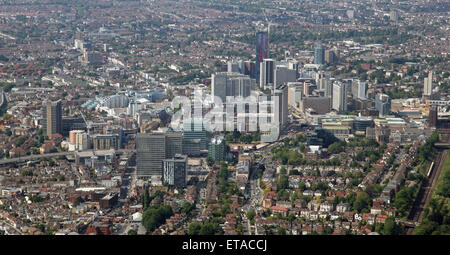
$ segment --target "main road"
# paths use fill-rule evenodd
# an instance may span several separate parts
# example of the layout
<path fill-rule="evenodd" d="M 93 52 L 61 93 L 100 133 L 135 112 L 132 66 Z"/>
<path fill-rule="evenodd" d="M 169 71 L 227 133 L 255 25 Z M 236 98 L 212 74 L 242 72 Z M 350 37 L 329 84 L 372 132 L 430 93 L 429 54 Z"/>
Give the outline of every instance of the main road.
<path fill-rule="evenodd" d="M 73 155 L 76 153 L 72 151 L 73 152 L 61 152 L 53 153 L 41 154 L 37 154 L 21 157 L 6 159 L 4 159 L 0 160 L 0 165 L 3 165 L 13 163 L 30 161 L 37 160 L 41 158 L 53 158 L 63 156 Z M 115 151 L 115 153 L 118 153 L 131 152 L 136 150 L 120 149 Z"/>

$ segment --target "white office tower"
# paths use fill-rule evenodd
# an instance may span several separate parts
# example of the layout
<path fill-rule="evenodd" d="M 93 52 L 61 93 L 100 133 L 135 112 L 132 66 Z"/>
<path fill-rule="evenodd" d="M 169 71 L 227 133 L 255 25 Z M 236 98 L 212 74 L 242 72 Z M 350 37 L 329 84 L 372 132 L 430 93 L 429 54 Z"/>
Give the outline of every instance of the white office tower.
<path fill-rule="evenodd" d="M 264 59 L 260 64 L 260 89 L 264 89 L 268 88 L 272 89 L 274 84 L 274 74 L 275 60 L 273 59 Z"/>
<path fill-rule="evenodd" d="M 358 85 L 358 91 L 357 98 L 360 99 L 366 99 L 366 86 L 365 82 L 359 81 L 361 80 L 356 80 L 356 81 Z"/>
<path fill-rule="evenodd" d="M 212 74 L 212 91 L 213 101 L 215 96 L 221 98 L 222 102 L 225 103 L 228 96 L 235 97 L 239 96 L 246 97 L 250 96 L 251 86 L 252 82 L 249 76 L 237 73 L 219 72 L 221 73 Z"/>
<path fill-rule="evenodd" d="M 302 99 L 303 83 L 299 82 L 289 82 L 287 83 L 288 89 L 288 104 L 293 107 L 297 107 L 298 108 L 299 103 Z"/>
<path fill-rule="evenodd" d="M 288 66 L 282 65 L 277 65 L 275 69 L 275 78 L 274 76 L 275 83 L 275 87 L 278 87 L 288 82 L 295 82 L 297 77 L 296 72 L 297 71 L 293 69 L 289 69 Z"/>
<path fill-rule="evenodd" d="M 288 86 L 286 85 L 282 85 L 275 89 L 274 92 L 274 97 L 279 99 L 278 100 L 278 104 L 274 107 L 279 107 L 275 109 L 278 110 L 278 117 L 280 128 L 282 128 L 286 125 L 288 116 Z"/>
<path fill-rule="evenodd" d="M 333 87 L 332 104 L 332 108 L 339 112 L 343 112 L 346 111 L 346 88 L 345 83 L 339 82 L 341 81 L 337 81 L 333 83 Z"/>
<path fill-rule="evenodd" d="M 428 96 L 430 96 L 432 93 L 432 85 L 433 75 L 432 71 L 430 71 L 427 78 L 424 78 L 424 88 L 423 95 Z"/>

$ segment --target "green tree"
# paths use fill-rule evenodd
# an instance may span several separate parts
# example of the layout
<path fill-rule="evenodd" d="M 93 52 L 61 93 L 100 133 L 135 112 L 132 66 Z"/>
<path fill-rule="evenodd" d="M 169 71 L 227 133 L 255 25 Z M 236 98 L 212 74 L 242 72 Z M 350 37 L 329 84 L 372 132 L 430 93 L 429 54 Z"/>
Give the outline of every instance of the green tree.
<path fill-rule="evenodd" d="M 393 235 L 397 234 L 397 225 L 394 217 L 391 216 L 386 219 L 382 232 L 383 235 Z"/>
<path fill-rule="evenodd" d="M 360 192 L 357 196 L 353 206 L 354 210 L 360 212 L 364 209 L 368 209 L 371 204 L 372 204 L 372 200 L 369 195 L 365 192 Z"/>
<path fill-rule="evenodd" d="M 246 216 L 250 221 L 253 220 L 256 215 L 255 211 L 252 209 L 253 210 L 249 210 L 246 214 Z"/>
<path fill-rule="evenodd" d="M 173 215 L 172 207 L 168 206 L 161 205 L 159 206 L 153 206 L 148 208 L 144 211 L 143 218 L 143 224 L 147 231 L 151 232 L 153 231 L 165 222 L 166 219 Z"/>
<path fill-rule="evenodd" d="M 286 231 L 283 227 L 279 226 L 277 228 L 277 235 L 286 235 Z"/>
<path fill-rule="evenodd" d="M 281 175 L 280 178 L 277 183 L 278 190 L 280 190 L 288 188 L 289 181 L 288 180 L 287 176 L 285 175 Z"/>
<path fill-rule="evenodd" d="M 127 234 L 130 235 L 137 235 L 137 231 L 133 229 L 130 229 Z"/>
<path fill-rule="evenodd" d="M 188 235 L 199 235 L 200 231 L 202 227 L 202 225 L 198 222 L 194 222 L 190 224 L 188 230 Z"/>

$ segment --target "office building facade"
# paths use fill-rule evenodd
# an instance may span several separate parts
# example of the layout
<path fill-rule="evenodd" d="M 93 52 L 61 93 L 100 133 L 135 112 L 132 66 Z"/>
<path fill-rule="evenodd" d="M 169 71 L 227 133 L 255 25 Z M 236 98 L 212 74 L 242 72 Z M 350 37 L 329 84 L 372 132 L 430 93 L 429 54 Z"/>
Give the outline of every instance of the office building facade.
<path fill-rule="evenodd" d="M 339 112 L 344 112 L 347 110 L 346 107 L 346 88 L 345 83 L 344 83 L 337 81 L 333 83 L 332 105 L 332 109 L 333 109 Z"/>
<path fill-rule="evenodd" d="M 280 128 L 282 128 L 286 125 L 288 116 L 288 89 L 287 85 L 282 85 L 280 86 L 274 90 L 274 95 L 278 100 L 278 119 Z"/>
<path fill-rule="evenodd" d="M 120 148 L 120 142 L 119 135 L 105 135 L 100 134 L 92 136 L 92 141 L 93 149 L 96 150 L 108 150 L 112 149 L 116 150 Z"/>
<path fill-rule="evenodd" d="M 177 187 L 182 188 L 186 186 L 187 159 L 187 156 L 185 155 L 176 154 L 173 158 L 163 159 L 163 183 Z"/>
<path fill-rule="evenodd" d="M 433 78 L 433 74 L 431 70 L 428 74 L 428 77 L 424 78 L 424 88 L 423 95 L 426 96 L 431 96 L 432 92 L 433 83 L 432 85 Z"/>
<path fill-rule="evenodd" d="M 314 64 L 324 65 L 325 63 L 325 50 L 324 46 L 320 43 L 316 43 L 315 45 L 314 56 Z"/>
<path fill-rule="evenodd" d="M 275 67 L 274 76 L 274 81 L 275 87 L 277 87 L 284 84 L 288 82 L 295 82 L 297 78 L 297 72 L 295 69 L 291 69 L 287 66 L 277 66 Z"/>
<path fill-rule="evenodd" d="M 380 116 L 382 116 L 390 114 L 391 110 L 391 100 L 389 96 L 385 94 L 381 93 L 378 93 L 375 98 L 375 107 L 378 111 Z"/>
<path fill-rule="evenodd" d="M 269 88 L 273 89 L 274 81 L 274 76 L 275 60 L 273 59 L 264 59 L 260 64 L 260 75 L 259 84 L 261 89 Z"/>
<path fill-rule="evenodd" d="M 227 97 L 238 97 L 236 96 L 246 97 L 250 96 L 252 84 L 252 82 L 249 76 L 240 74 L 241 73 L 233 73 L 223 72 L 217 73 L 212 75 L 212 97 L 218 96 L 225 104 Z"/>
<path fill-rule="evenodd" d="M 152 133 L 136 134 L 136 149 L 137 153 L 136 157 L 137 171 L 138 177 L 150 177 L 157 176 L 162 177 L 163 173 L 163 160 L 167 158 L 173 158 L 177 154 L 182 154 L 182 135 L 178 132 L 173 132 L 163 133 L 156 132 Z"/>
<path fill-rule="evenodd" d="M 211 142 L 209 145 L 208 157 L 209 157 L 215 162 L 224 161 L 226 156 L 225 153 L 226 153 L 225 146 L 225 138 L 222 136 L 219 136 L 212 138 Z"/>
<path fill-rule="evenodd" d="M 50 137 L 54 134 L 62 134 L 62 107 L 61 100 L 55 101 L 54 102 L 45 100 L 43 103 L 42 110 L 43 120 L 44 118 L 43 124 L 43 128 L 44 134 L 45 134 L 49 137 Z"/>

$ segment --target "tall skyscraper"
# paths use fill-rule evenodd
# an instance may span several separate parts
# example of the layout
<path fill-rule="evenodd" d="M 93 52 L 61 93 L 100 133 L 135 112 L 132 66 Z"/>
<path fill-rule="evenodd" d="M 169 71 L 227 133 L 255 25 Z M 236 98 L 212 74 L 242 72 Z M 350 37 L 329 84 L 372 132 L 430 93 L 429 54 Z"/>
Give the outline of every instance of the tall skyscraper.
<path fill-rule="evenodd" d="M 136 157 L 137 173 L 139 177 L 149 177 L 153 176 L 162 175 L 162 162 L 166 157 L 166 140 L 164 134 L 154 133 L 145 133 L 141 134 L 136 134 L 136 147 L 137 153 Z"/>
<path fill-rule="evenodd" d="M 361 80 L 355 80 L 357 81 L 353 81 L 357 83 L 357 89 L 358 87 L 357 94 L 357 98 L 360 99 L 365 99 L 366 97 L 366 86 L 365 82 L 359 81 Z"/>
<path fill-rule="evenodd" d="M 269 48 L 268 33 L 264 31 L 260 31 L 262 32 L 257 32 L 256 37 L 257 41 L 256 50 L 256 76 L 257 82 L 259 82 L 260 74 L 260 63 L 262 63 L 264 59 L 269 58 Z"/>
<path fill-rule="evenodd" d="M 264 59 L 260 64 L 260 75 L 259 84 L 261 89 L 264 89 L 268 87 L 272 89 L 273 88 L 274 80 L 274 76 L 275 60 L 273 59 Z"/>
<path fill-rule="evenodd" d="M 163 183 L 165 183 L 177 187 L 181 188 L 186 186 L 186 182 L 187 160 L 187 156 L 178 154 L 177 154 L 172 158 L 164 159 L 163 162 Z"/>
<path fill-rule="evenodd" d="M 424 88 L 423 95 L 428 96 L 430 96 L 432 94 L 432 90 L 433 84 L 432 86 L 433 74 L 431 70 L 428 74 L 428 77 L 424 78 Z"/>
<path fill-rule="evenodd" d="M 49 137 L 50 137 L 54 134 L 58 134 L 56 133 L 62 134 L 62 109 L 61 100 L 55 101 L 54 102 L 45 100 L 43 103 L 42 112 L 42 116 L 44 120 L 43 123 L 43 128 L 44 134 L 45 134 Z"/>
<path fill-rule="evenodd" d="M 230 96 L 234 97 L 239 96 L 246 97 L 250 96 L 251 87 L 251 80 L 249 76 L 237 73 L 220 72 L 220 73 L 212 74 L 212 97 L 217 96 L 221 98 L 222 102 L 226 103 L 226 97 Z"/>
<path fill-rule="evenodd" d="M 288 86 L 286 85 L 281 85 L 276 89 L 274 90 L 274 94 L 275 98 L 278 98 L 278 117 L 280 128 L 283 128 L 287 122 L 288 114 Z"/>
<path fill-rule="evenodd" d="M 346 88 L 345 83 L 343 83 L 338 81 L 333 83 L 332 105 L 332 108 L 339 112 L 343 112 L 346 111 Z"/>
<path fill-rule="evenodd" d="M 382 116 L 390 114 L 391 110 L 391 100 L 389 96 L 385 94 L 381 93 L 378 93 L 375 98 L 375 107 L 378 111 L 380 116 Z"/>
<path fill-rule="evenodd" d="M 302 100 L 303 84 L 299 82 L 289 82 L 288 84 L 287 82 L 288 90 L 288 104 L 293 107 L 299 107 L 299 102 Z"/>
<path fill-rule="evenodd" d="M 168 133 L 163 133 L 155 132 L 153 133 L 147 133 L 137 134 L 136 139 L 136 144 L 137 156 L 136 154 L 137 171 L 138 177 L 154 177 L 152 176 L 162 177 L 163 173 L 163 160 L 167 158 L 171 158 L 178 154 L 182 154 L 182 138 L 181 133 L 174 132 Z"/>
<path fill-rule="evenodd" d="M 318 64 L 322 65 L 325 64 L 325 50 L 324 46 L 320 43 L 316 43 L 315 45 L 314 58 L 314 64 Z"/>

